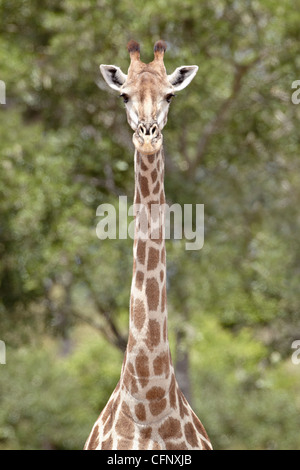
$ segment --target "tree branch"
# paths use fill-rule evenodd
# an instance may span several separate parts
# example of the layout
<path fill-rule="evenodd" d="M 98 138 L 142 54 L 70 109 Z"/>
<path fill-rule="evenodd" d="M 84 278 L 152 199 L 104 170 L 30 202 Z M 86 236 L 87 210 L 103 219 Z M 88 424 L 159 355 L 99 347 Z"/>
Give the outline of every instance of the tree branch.
<path fill-rule="evenodd" d="M 74 315 L 80 318 L 94 327 L 103 334 L 108 341 L 119 349 L 124 353 L 126 349 L 127 345 L 127 339 L 120 332 L 110 313 L 107 311 L 99 301 L 96 293 L 95 293 L 89 280 L 85 276 L 85 281 L 88 286 L 94 302 L 96 308 L 99 313 L 105 320 L 109 328 L 109 331 L 105 328 L 87 317 L 76 314 Z"/>
<path fill-rule="evenodd" d="M 195 159 L 190 166 L 189 171 L 190 177 L 194 176 L 195 171 L 197 167 L 202 161 L 207 148 L 210 141 L 212 137 L 220 128 L 223 124 L 227 116 L 229 110 L 233 103 L 236 99 L 242 87 L 242 82 L 243 78 L 247 73 L 260 59 L 260 57 L 253 60 L 250 64 L 244 65 L 234 63 L 235 69 L 233 80 L 232 89 L 229 97 L 225 99 L 219 108 L 212 120 L 205 126 L 201 137 L 198 143 L 196 155 Z"/>

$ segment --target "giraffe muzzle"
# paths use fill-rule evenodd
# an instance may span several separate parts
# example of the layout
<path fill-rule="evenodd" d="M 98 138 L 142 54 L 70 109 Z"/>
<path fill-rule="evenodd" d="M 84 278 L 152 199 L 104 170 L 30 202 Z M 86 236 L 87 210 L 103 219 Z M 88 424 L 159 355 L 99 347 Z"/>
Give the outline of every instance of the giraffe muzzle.
<path fill-rule="evenodd" d="M 145 154 L 152 154 L 158 151 L 162 144 L 163 138 L 158 126 L 156 122 L 151 123 L 139 122 L 137 129 L 133 136 L 133 142 L 137 150 Z"/>

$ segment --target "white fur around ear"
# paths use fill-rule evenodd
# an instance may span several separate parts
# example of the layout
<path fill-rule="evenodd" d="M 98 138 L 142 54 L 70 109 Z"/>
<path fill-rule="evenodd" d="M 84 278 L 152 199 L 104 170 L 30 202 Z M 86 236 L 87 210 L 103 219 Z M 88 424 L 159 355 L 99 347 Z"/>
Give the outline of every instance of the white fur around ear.
<path fill-rule="evenodd" d="M 196 74 L 198 70 L 198 66 L 194 65 L 190 66 L 183 66 L 176 68 L 176 70 L 170 75 L 168 75 L 168 79 L 169 81 L 173 86 L 175 90 L 175 91 L 179 91 L 185 88 L 192 80 Z"/>
<path fill-rule="evenodd" d="M 104 64 L 100 65 L 100 70 L 105 80 L 110 87 L 115 90 L 120 91 L 121 86 L 123 85 L 127 78 L 127 74 L 126 76 L 119 67 L 112 65 L 102 65 Z"/>

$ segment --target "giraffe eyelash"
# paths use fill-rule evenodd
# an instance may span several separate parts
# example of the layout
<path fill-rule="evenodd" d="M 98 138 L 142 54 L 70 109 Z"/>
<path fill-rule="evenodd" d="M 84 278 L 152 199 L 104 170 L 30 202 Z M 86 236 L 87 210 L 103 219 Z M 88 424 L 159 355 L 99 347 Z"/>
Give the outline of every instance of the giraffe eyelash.
<path fill-rule="evenodd" d="M 165 98 L 168 103 L 170 103 L 173 97 L 177 96 L 176 95 L 172 93 L 169 94 L 165 96 L 167 97 Z"/>
<path fill-rule="evenodd" d="M 123 97 L 123 100 L 125 104 L 128 103 L 129 99 L 129 96 L 127 94 L 123 93 L 119 95 L 122 99 Z"/>

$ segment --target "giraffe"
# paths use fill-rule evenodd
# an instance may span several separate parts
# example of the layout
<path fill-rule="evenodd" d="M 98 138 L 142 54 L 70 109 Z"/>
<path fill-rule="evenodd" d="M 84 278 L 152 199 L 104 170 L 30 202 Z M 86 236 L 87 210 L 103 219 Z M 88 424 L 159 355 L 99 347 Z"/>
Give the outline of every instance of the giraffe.
<path fill-rule="evenodd" d="M 101 65 L 100 69 L 105 80 L 110 87 L 119 92 L 125 103 L 128 122 L 133 131 L 135 178 L 134 204 L 135 210 L 135 232 L 133 248 L 133 273 L 131 289 L 128 342 L 122 367 L 120 379 L 108 402 L 95 423 L 84 447 L 87 450 L 212 450 L 211 443 L 202 424 L 193 411 L 180 389 L 176 380 L 168 341 L 166 291 L 166 256 L 164 234 L 164 207 L 165 203 L 163 137 L 161 132 L 166 123 L 170 102 L 176 92 L 186 87 L 194 77 L 198 69 L 196 65 L 178 67 L 171 75 L 167 75 L 163 60 L 166 47 L 165 41 L 156 41 L 154 48 L 154 60 L 147 65 L 140 60 L 140 45 L 132 39 L 127 46 L 131 61 L 127 76 L 115 65 Z"/>

